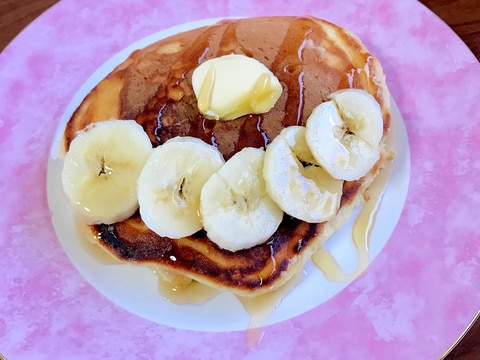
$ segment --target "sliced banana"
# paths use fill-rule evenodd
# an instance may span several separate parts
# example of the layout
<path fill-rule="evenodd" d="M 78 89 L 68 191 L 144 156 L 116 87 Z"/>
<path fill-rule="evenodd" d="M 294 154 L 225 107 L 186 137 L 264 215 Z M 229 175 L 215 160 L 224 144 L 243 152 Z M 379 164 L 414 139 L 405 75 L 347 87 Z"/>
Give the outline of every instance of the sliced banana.
<path fill-rule="evenodd" d="M 108 120 L 101 122 L 94 123 L 78 133 L 70 145 L 69 149 L 64 158 L 62 173 L 62 183 L 64 192 L 77 213 L 89 224 L 105 223 L 109 224 L 124 220 L 132 215 L 138 209 L 137 192 L 137 180 L 141 170 L 152 150 L 151 142 L 142 127 L 133 120 Z"/>
<path fill-rule="evenodd" d="M 199 139 L 191 137 L 176 137 L 155 148 L 145 165 L 138 180 L 138 196 L 141 218 L 150 229 L 159 235 L 176 239 L 193 234 L 203 228 L 199 213 L 200 203 L 200 191 L 207 179 L 224 164 L 223 156 L 215 147 L 208 144 Z"/>
<path fill-rule="evenodd" d="M 305 139 L 305 127 L 297 126 L 291 126 L 282 130 L 278 136 L 267 146 L 263 174 L 266 184 L 266 189 L 271 198 L 275 201 L 284 212 L 294 217 L 307 222 L 314 223 L 325 221 L 335 214 L 339 206 L 342 194 L 343 181 L 335 179 L 319 166 L 313 157 Z"/>
<path fill-rule="evenodd" d="M 283 217 L 283 212 L 268 195 L 265 190 L 265 185 L 262 173 L 264 158 L 264 150 L 253 148 L 244 148 L 227 161 L 221 169 L 211 176 L 204 186 L 201 192 L 201 211 L 203 224 L 209 238 L 221 248 L 231 251 L 236 251 L 252 247 L 266 241 L 277 229 Z"/>
<path fill-rule="evenodd" d="M 359 179 L 371 170 L 380 157 L 380 144 L 383 134 L 383 121 L 381 109 L 377 101 L 367 91 L 356 89 L 339 90 L 330 95 L 331 100 L 316 106 L 307 120 L 306 127 L 306 140 L 316 160 L 323 167 L 335 178 L 349 181 Z"/>

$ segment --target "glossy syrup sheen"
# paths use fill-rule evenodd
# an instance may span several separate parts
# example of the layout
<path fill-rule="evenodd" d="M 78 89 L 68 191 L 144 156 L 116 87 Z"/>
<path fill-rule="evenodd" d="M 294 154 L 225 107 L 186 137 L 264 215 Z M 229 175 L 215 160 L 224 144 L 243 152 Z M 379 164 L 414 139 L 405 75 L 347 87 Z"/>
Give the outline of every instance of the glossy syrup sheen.
<path fill-rule="evenodd" d="M 383 75 L 375 60 L 351 34 L 331 24 L 310 18 L 274 17 L 227 21 L 211 26 L 186 32 L 164 40 L 136 52 L 97 86 L 74 114 L 65 131 L 66 148 L 76 132 L 90 122 L 110 118 L 128 119 L 133 118 L 144 127 L 155 147 L 176 136 L 194 136 L 217 147 L 227 159 L 245 147 L 264 147 L 284 128 L 291 125 L 304 125 L 309 114 L 314 107 L 327 99 L 331 92 L 347 87 L 364 88 L 377 98 L 384 112 L 385 130 L 389 124 L 387 92 L 374 81 L 375 76 Z M 158 236 L 145 226 L 137 213 L 129 219 L 112 225 L 101 224 L 93 228 L 102 245 L 120 259 L 144 263 L 157 263 L 175 272 L 224 289 L 254 291 L 271 288 L 300 258 L 302 254 L 323 231 L 324 224 L 309 224 L 285 215 L 277 232 L 265 243 L 253 248 L 233 253 L 220 249 L 208 239 L 204 230 L 183 239 L 171 239 Z M 211 58 L 232 53 L 242 54 L 253 57 L 265 64 L 278 78 L 283 88 L 282 95 L 269 113 L 245 116 L 228 122 L 208 120 L 199 113 L 191 84 L 191 74 L 198 64 Z M 360 193 L 362 180 L 345 183 L 341 206 L 349 205 Z"/>
<path fill-rule="evenodd" d="M 315 253 L 311 257 L 312 261 L 323 273 L 328 280 L 334 282 L 351 282 L 359 276 L 366 270 L 370 263 L 370 252 L 369 250 L 372 231 L 375 225 L 376 217 L 382 198 L 383 193 L 390 177 L 392 170 L 392 163 L 390 160 L 376 178 L 372 184 L 368 189 L 368 198 L 354 223 L 352 230 L 352 240 L 356 251 L 357 259 L 357 265 L 354 271 L 350 273 L 346 273 L 326 248 L 322 247 Z"/>
<path fill-rule="evenodd" d="M 171 69 L 166 82 L 160 86 L 156 94 L 148 103 L 145 110 L 136 117 L 137 121 L 142 124 L 149 134 L 154 145 L 158 145 L 175 136 L 192 136 L 200 138 L 210 144 L 217 146 L 227 159 L 246 146 L 257 147 L 264 147 L 285 127 L 292 125 L 304 125 L 313 107 L 326 100 L 328 95 L 335 90 L 352 86 L 362 87 L 361 78 L 350 75 L 355 64 L 346 60 L 347 56 L 342 49 L 333 45 L 329 50 L 340 60 L 337 64 L 340 69 L 333 69 L 321 60 L 321 52 L 310 45 L 321 42 L 327 36 L 310 18 L 296 18 L 282 24 L 282 30 L 285 34 L 277 49 L 267 50 L 272 34 L 265 34 L 265 47 L 260 49 L 250 45 L 252 34 L 245 33 L 244 24 L 240 21 L 225 22 L 221 25 L 209 27 L 199 34 L 185 52 L 179 54 Z M 231 121 L 222 121 L 208 120 L 199 112 L 196 98 L 192 90 L 191 77 L 194 69 L 203 61 L 232 53 L 241 54 L 254 57 L 263 62 L 276 75 L 283 87 L 283 92 L 275 107 L 266 114 L 247 115 Z M 362 55 L 357 61 L 364 66 L 367 57 Z M 324 86 L 319 85 L 318 81 L 323 81 Z M 242 30 L 237 30 L 240 25 Z"/>

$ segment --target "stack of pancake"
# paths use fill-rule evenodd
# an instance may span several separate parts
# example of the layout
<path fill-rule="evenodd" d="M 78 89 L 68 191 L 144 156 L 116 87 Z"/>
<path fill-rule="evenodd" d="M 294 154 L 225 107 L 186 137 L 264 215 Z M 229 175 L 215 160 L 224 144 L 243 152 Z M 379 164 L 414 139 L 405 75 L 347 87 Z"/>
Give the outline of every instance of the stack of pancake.
<path fill-rule="evenodd" d="M 304 125 L 313 108 L 327 99 L 328 95 L 339 89 L 352 88 L 364 89 L 378 101 L 382 110 L 384 125 L 384 140 L 390 127 L 390 97 L 381 65 L 356 36 L 349 31 L 326 21 L 310 17 L 260 17 L 221 21 L 216 24 L 180 33 L 135 51 L 94 88 L 74 113 L 67 125 L 64 136 L 66 150 L 77 132 L 91 123 L 109 119 L 134 119 L 145 129 L 153 145 L 157 146 L 176 136 L 193 136 L 217 147 L 227 160 L 244 147 L 265 147 L 286 127 L 292 125 Z M 211 241 L 202 230 L 189 237 L 174 239 L 159 236 L 145 226 L 138 212 L 128 219 L 119 223 L 94 225 L 92 229 L 104 249 L 123 261 L 154 265 L 165 270 L 165 276 L 181 276 L 243 296 L 254 296 L 276 289 L 297 273 L 333 232 L 346 222 L 355 206 L 364 200 L 366 190 L 388 159 L 388 155 L 383 146 L 380 159 L 366 176 L 354 181 L 345 181 L 340 208 L 335 216 L 327 222 L 312 224 L 285 215 L 278 229 L 267 242 L 249 249 L 233 252 L 221 249 Z M 191 81 L 193 71 L 201 63 L 209 59 L 233 53 L 245 55 L 259 60 L 276 75 L 283 88 L 282 95 L 272 109 L 264 114 L 251 114 L 229 121 L 208 120 L 199 112 Z"/>

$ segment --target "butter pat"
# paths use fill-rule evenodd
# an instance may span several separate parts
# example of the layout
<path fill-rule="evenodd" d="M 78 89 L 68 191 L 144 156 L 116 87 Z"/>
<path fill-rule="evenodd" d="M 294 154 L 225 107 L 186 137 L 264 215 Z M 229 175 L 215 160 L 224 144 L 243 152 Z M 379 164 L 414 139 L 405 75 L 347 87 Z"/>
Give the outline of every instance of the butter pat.
<path fill-rule="evenodd" d="M 199 110 L 206 118 L 220 120 L 231 120 L 247 114 L 259 114 L 267 112 L 272 108 L 282 93 L 282 86 L 274 74 L 264 65 L 255 59 L 243 55 L 231 54 L 208 60 L 195 69 L 192 76 L 192 84 L 197 100 Z"/>

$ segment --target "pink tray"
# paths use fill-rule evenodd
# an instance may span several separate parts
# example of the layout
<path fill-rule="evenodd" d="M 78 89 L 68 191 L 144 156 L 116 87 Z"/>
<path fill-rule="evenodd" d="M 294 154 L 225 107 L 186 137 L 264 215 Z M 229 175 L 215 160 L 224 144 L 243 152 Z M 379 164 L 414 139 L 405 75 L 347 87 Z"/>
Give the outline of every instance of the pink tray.
<path fill-rule="evenodd" d="M 284 2 L 245 0 L 241 2 L 216 0 L 207 2 L 125 1 L 64 0 L 46 12 L 19 35 L 0 55 L 0 168 L 3 174 L 0 183 L 0 252 L 2 256 L 0 263 L 0 352 L 9 359 L 123 359 L 185 358 L 266 359 L 320 358 L 333 359 L 438 358 L 460 334 L 480 307 L 480 147 L 477 143 L 480 138 L 480 64 L 453 31 L 416 1 L 373 0 Z M 353 30 L 382 62 L 392 95 L 401 111 L 407 129 L 411 154 L 411 177 L 406 202 L 399 221 L 388 243 L 365 274 L 332 299 L 303 314 L 267 327 L 259 345 L 249 350 L 244 331 L 206 332 L 177 329 L 141 318 L 112 303 L 85 280 L 64 253 L 51 222 L 46 193 L 46 169 L 49 151 L 59 119 L 74 95 L 90 75 L 113 55 L 145 36 L 176 25 L 196 20 L 221 17 L 307 14 L 328 20 Z"/>

